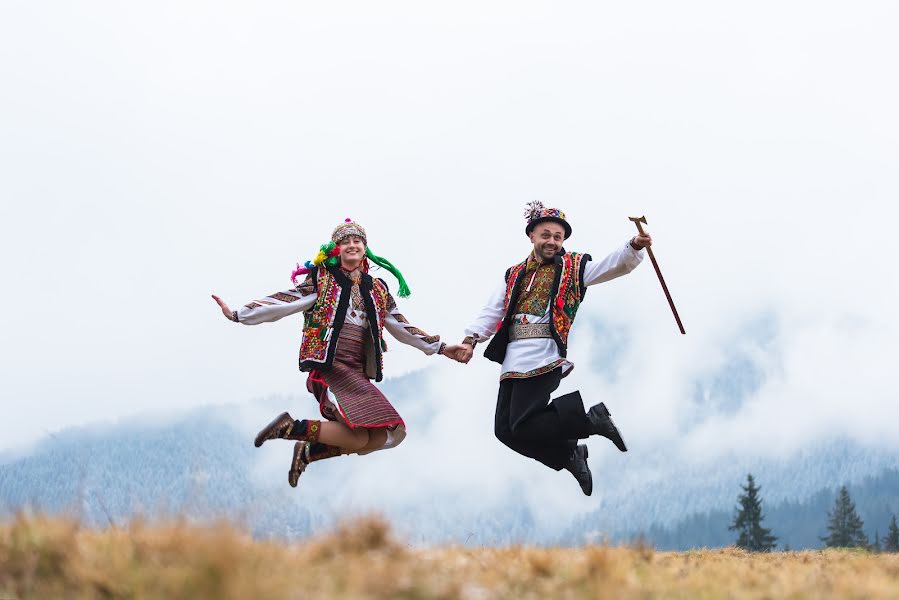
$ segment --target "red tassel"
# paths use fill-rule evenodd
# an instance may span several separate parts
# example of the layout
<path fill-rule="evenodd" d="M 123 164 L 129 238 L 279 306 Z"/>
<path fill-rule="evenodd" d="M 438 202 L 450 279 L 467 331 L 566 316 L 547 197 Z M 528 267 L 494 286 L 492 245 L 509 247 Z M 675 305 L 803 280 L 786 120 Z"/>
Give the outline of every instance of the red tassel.
<path fill-rule="evenodd" d="M 319 370 L 313 370 L 309 373 L 308 380 L 309 381 L 323 385 L 328 388 L 328 385 L 321 374 Z"/>
<path fill-rule="evenodd" d="M 340 254 L 340 248 L 337 246 L 335 246 L 328 255 L 332 257 L 337 256 Z"/>

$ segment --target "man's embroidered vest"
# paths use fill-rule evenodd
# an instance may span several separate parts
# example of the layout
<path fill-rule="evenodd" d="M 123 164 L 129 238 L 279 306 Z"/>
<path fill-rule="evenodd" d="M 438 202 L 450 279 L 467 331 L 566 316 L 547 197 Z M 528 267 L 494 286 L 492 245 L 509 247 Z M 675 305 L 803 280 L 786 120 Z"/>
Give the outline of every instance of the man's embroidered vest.
<path fill-rule="evenodd" d="M 591 258 L 589 254 L 567 253 L 563 252 L 554 257 L 555 271 L 553 283 L 549 293 L 549 306 L 552 338 L 556 341 L 561 357 L 566 357 L 569 332 L 574 321 L 578 308 L 586 293 L 584 282 L 584 269 Z M 504 302 L 504 318 L 498 330 L 485 351 L 484 356 L 493 361 L 503 363 L 509 341 L 509 330 L 517 310 L 526 276 L 527 260 L 508 269 L 505 276 L 506 284 L 506 292 Z"/>
<path fill-rule="evenodd" d="M 310 277 L 315 283 L 317 298 L 315 303 L 305 314 L 302 343 L 300 348 L 299 365 L 301 371 L 327 371 L 332 367 L 340 331 L 344 324 L 351 300 L 352 282 L 346 274 L 337 267 L 315 268 L 310 273 Z M 390 296 L 386 283 L 363 272 L 359 286 L 371 334 L 371 343 L 365 343 L 365 373 L 371 379 L 382 381 L 383 353 L 388 348 L 383 337 L 383 328 L 387 316 Z"/>

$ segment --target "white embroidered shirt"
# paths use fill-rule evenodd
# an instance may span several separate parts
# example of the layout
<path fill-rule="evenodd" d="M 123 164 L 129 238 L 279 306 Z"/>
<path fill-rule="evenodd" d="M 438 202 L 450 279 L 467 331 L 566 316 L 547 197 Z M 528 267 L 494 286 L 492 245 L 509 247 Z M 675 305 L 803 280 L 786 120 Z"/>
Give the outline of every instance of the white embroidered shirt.
<path fill-rule="evenodd" d="M 290 315 L 308 310 L 314 306 L 317 296 L 314 287 L 308 280 L 295 288 L 275 293 L 249 303 L 234 312 L 238 322 L 248 325 L 254 325 L 267 322 L 273 322 Z M 388 300 L 388 312 L 384 325 L 386 330 L 400 342 L 416 348 L 428 355 L 440 352 L 443 345 L 439 336 L 432 336 L 411 324 L 399 311 L 391 294 Z M 358 293 L 355 289 L 351 295 L 350 305 L 347 309 L 346 321 L 365 327 L 369 326 L 365 308 L 352 299 Z"/>
<path fill-rule="evenodd" d="M 569 361 L 561 357 L 555 340 L 551 338 L 529 338 L 509 342 L 502 368 L 501 379 L 532 377 L 546 373 L 561 366 L 563 370 L 563 376 L 567 375 L 574 365 Z M 638 266 L 643 259 L 644 251 L 634 250 L 629 241 L 600 261 L 591 260 L 585 265 L 584 280 L 586 287 L 606 282 L 629 273 Z M 494 291 L 486 304 L 474 321 L 465 331 L 466 336 L 476 337 L 479 343 L 487 340 L 494 335 L 504 317 L 504 302 L 506 290 L 506 284 L 504 280 Z M 526 322 L 531 323 L 550 323 L 549 304 L 543 314 L 535 315 L 516 314 L 513 318 L 514 323 Z"/>

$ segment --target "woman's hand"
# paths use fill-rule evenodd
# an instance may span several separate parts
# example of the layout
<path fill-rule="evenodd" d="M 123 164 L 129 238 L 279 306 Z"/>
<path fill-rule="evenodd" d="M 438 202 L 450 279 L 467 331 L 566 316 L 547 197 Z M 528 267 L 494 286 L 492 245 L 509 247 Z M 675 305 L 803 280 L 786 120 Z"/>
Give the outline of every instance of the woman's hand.
<path fill-rule="evenodd" d="M 235 321 L 234 314 L 226 303 L 220 298 L 212 293 L 212 299 L 218 304 L 226 318 L 231 321 Z"/>
<path fill-rule="evenodd" d="M 466 347 L 462 345 L 449 345 L 444 348 L 443 354 L 457 362 L 466 363 L 470 360 L 471 356 L 467 351 Z"/>
<path fill-rule="evenodd" d="M 456 345 L 447 346 L 443 353 L 446 354 L 451 358 L 461 363 L 466 364 L 469 362 L 473 354 L 473 350 L 471 346 L 465 343 Z"/>

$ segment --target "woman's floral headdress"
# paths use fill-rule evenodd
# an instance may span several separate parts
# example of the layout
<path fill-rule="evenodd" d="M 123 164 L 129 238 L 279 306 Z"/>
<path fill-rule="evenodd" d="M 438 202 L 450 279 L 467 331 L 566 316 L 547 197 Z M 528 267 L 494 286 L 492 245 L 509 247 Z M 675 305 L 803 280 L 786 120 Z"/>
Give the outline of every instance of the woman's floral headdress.
<path fill-rule="evenodd" d="M 305 263 L 302 267 L 298 264 L 296 268 L 291 275 L 291 280 L 297 286 L 297 276 L 309 273 L 313 267 L 330 266 L 336 266 L 340 264 L 339 256 L 340 252 L 339 245 L 340 241 L 350 236 L 359 236 L 365 244 L 365 255 L 362 266 L 364 273 L 369 271 L 369 261 L 391 272 L 397 279 L 399 283 L 398 295 L 403 298 L 408 297 L 411 293 L 401 272 L 388 260 L 374 254 L 368 245 L 365 229 L 359 224 L 347 218 L 344 222 L 337 226 L 332 233 L 331 241 L 321 246 L 318 253 L 314 259 Z"/>

